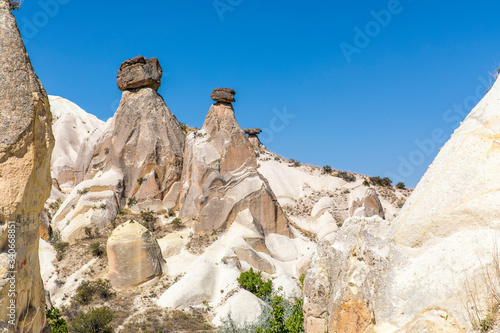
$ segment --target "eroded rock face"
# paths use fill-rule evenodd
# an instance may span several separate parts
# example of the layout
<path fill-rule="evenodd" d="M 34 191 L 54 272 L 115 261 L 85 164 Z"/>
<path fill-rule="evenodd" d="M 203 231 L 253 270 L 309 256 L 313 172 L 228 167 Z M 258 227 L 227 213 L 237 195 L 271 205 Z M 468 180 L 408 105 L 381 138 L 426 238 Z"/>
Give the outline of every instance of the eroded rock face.
<path fill-rule="evenodd" d="M 9 1 L 0 0 L 0 179 L 0 223 L 1 227 L 0 248 L 0 328 L 5 330 L 8 326 L 9 331 L 40 332 L 46 324 L 44 305 L 45 297 L 40 272 L 38 253 L 40 216 L 45 200 L 49 197 L 51 185 L 50 168 L 50 158 L 54 143 L 51 126 L 52 117 L 46 92 L 35 74 L 24 46 L 14 18 L 9 9 Z M 15 225 L 15 249 L 17 256 L 11 267 L 8 261 L 9 240 L 7 231 L 13 229 Z M 10 291 L 9 272 L 16 271 L 15 297 L 9 296 Z M 7 308 L 15 300 L 12 312 Z M 15 314 L 12 318 L 7 315 L 11 313 Z M 12 324 L 7 323 L 12 319 Z"/>
<path fill-rule="evenodd" d="M 123 224 L 117 227 L 110 236 L 107 243 L 107 251 L 109 270 L 108 276 L 113 287 L 121 289 L 126 288 L 133 287 L 148 281 L 162 274 L 162 257 L 161 250 L 156 240 L 147 229 L 138 223 L 130 221 Z"/>
<path fill-rule="evenodd" d="M 162 69 L 157 58 L 153 58 L 147 59 L 141 56 L 137 56 L 122 63 L 117 74 L 117 85 L 120 90 L 124 91 L 124 90 L 148 87 L 156 91 L 158 90 L 161 85 Z"/>
<path fill-rule="evenodd" d="M 227 229 L 230 222 L 234 221 L 238 213 L 248 208 L 267 233 L 277 233 L 290 235 L 287 219 L 284 214 L 267 182 L 257 171 L 257 163 L 255 154 L 245 134 L 236 121 L 233 106 L 229 103 L 216 103 L 211 106 L 201 130 L 187 135 L 182 176 L 182 184 L 180 217 L 186 222 L 190 223 L 196 232 L 205 233 L 220 229 Z"/>
<path fill-rule="evenodd" d="M 384 210 L 379 198 L 374 188 L 369 188 L 365 189 L 360 187 L 358 191 L 358 189 L 351 191 L 349 199 L 350 203 L 349 208 L 349 212 L 351 217 L 355 216 L 362 217 L 370 217 L 376 215 L 381 216 L 379 217 L 384 218 Z"/>
<path fill-rule="evenodd" d="M 247 128 L 244 130 L 248 137 L 249 141 L 254 148 L 255 149 L 265 149 L 265 147 L 260 141 L 258 137 L 258 133 L 259 135 L 262 131 L 261 129 L 255 128 Z"/>

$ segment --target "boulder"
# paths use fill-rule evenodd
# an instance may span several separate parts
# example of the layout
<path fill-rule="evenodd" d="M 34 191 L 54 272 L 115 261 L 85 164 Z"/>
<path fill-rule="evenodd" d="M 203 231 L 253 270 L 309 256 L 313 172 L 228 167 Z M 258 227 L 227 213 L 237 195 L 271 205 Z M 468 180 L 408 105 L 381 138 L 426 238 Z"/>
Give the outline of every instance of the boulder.
<path fill-rule="evenodd" d="M 247 128 L 244 130 L 248 137 L 249 141 L 254 148 L 255 149 L 265 149 L 265 147 L 260 141 L 257 135 L 261 133 L 262 131 L 261 129 L 255 128 Z"/>
<path fill-rule="evenodd" d="M 234 96 L 236 93 L 233 89 L 227 88 L 216 88 L 211 94 L 210 96 L 214 101 L 219 102 L 226 103 L 230 103 L 235 102 Z"/>
<path fill-rule="evenodd" d="M 107 248 L 108 264 L 109 268 L 108 277 L 114 288 L 122 289 L 127 288 L 134 287 L 161 275 L 162 273 L 162 264 L 163 260 L 160 248 L 157 241 L 145 227 L 136 222 L 130 221 L 118 226 L 112 233 L 109 238 L 107 244 Z"/>
<path fill-rule="evenodd" d="M 51 127 L 52 117 L 48 97 L 33 69 L 8 1 L 0 0 L 0 172 L 0 250 L 0 330 L 10 331 L 39 332 L 46 326 L 45 309 L 45 295 L 41 277 L 38 252 L 40 217 L 45 201 L 49 198 L 51 188 L 50 165 L 50 158 L 54 145 L 54 140 Z M 9 250 L 15 250 L 16 256 L 13 262 L 9 262 Z M 14 297 L 9 296 L 11 286 L 15 288 L 16 293 Z M 15 284 L 10 283 L 12 275 L 9 271 L 14 271 Z M 14 302 L 12 311 L 7 308 Z M 8 320 L 12 320 L 13 325 L 8 324 Z M 15 238 L 15 243 L 8 241 Z M 13 312 L 12 318 L 7 316 Z M 10 248 L 11 244 L 15 249 Z"/>
<path fill-rule="evenodd" d="M 119 89 L 123 91 L 127 90 L 147 87 L 151 88 L 155 91 L 157 91 L 161 85 L 161 80 L 163 72 L 159 62 L 157 58 L 153 58 L 147 59 L 141 56 L 137 56 L 122 63 L 117 74 L 117 85 Z"/>
<path fill-rule="evenodd" d="M 350 217 L 356 216 L 363 217 L 369 217 L 377 215 L 384 218 L 384 209 L 377 194 L 375 189 L 371 188 L 359 187 L 351 191 L 349 198 L 349 209 Z"/>
<path fill-rule="evenodd" d="M 286 235 L 291 235 L 287 220 L 278 202 L 267 181 L 257 170 L 257 163 L 255 154 L 245 134 L 236 121 L 232 105 L 227 103 L 216 103 L 211 106 L 201 130 L 190 133 L 187 137 L 182 176 L 182 184 L 180 217 L 198 233 L 209 233 L 214 230 L 227 229 L 230 223 L 234 221 L 239 212 L 249 209 L 252 215 L 266 233 L 278 233 Z"/>

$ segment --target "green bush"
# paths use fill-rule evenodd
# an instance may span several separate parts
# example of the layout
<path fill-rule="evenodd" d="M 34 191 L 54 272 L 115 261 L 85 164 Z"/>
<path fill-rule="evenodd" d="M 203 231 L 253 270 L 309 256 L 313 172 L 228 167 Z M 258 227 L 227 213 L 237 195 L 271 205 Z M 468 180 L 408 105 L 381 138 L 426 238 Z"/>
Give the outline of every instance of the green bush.
<path fill-rule="evenodd" d="M 176 215 L 174 210 L 171 208 L 167 210 L 169 211 L 168 212 L 166 216 L 167 217 L 172 217 Z"/>
<path fill-rule="evenodd" d="M 328 174 L 329 174 L 333 171 L 332 170 L 331 166 L 327 165 L 326 165 L 321 169 L 323 169 L 323 173 Z"/>
<path fill-rule="evenodd" d="M 87 194 L 90 190 L 89 188 L 85 188 L 81 190 L 77 190 L 77 194 L 82 195 L 83 195 Z"/>
<path fill-rule="evenodd" d="M 154 214 L 155 212 L 149 209 L 145 210 L 147 211 L 141 211 L 140 214 L 142 219 L 147 222 L 151 222 L 154 221 L 155 217 Z"/>
<path fill-rule="evenodd" d="M 171 224 L 173 228 L 173 229 L 178 230 L 179 230 L 184 228 L 184 224 L 183 224 L 181 219 L 179 218 L 175 218 L 171 223 Z"/>
<path fill-rule="evenodd" d="M 347 182 L 352 182 L 356 181 L 356 176 L 348 172 L 344 171 L 339 171 L 336 176 L 342 179 Z"/>
<path fill-rule="evenodd" d="M 400 183 L 397 183 L 395 187 L 399 189 L 405 189 L 406 187 L 404 183 L 402 182 L 398 182 Z"/>
<path fill-rule="evenodd" d="M 363 182 L 363 185 L 367 187 L 370 187 L 370 185 L 369 181 L 365 179 Z"/>
<path fill-rule="evenodd" d="M 49 203 L 49 208 L 57 212 L 60 207 L 60 206 L 63 202 L 59 197 L 58 199 L 50 204 Z"/>
<path fill-rule="evenodd" d="M 136 198 L 134 197 L 130 198 L 129 197 L 127 204 L 130 207 L 134 206 L 138 202 Z"/>
<path fill-rule="evenodd" d="M 51 329 L 52 333 L 68 333 L 68 329 L 67 324 L 65 319 L 61 317 L 60 312 L 60 310 L 54 307 L 49 308 L 45 306 L 46 310 L 46 314 L 47 322 L 49 325 Z"/>
<path fill-rule="evenodd" d="M 113 328 L 109 324 L 113 319 L 113 311 L 108 307 L 104 306 L 99 308 L 91 309 L 88 312 L 80 311 L 74 320 L 70 323 L 71 333 L 113 333 Z"/>
<path fill-rule="evenodd" d="M 385 187 L 390 186 L 392 185 L 392 181 L 390 178 L 386 177 L 382 178 L 377 176 L 375 177 L 370 177 L 370 182 L 374 185 L 383 186 Z"/>
<path fill-rule="evenodd" d="M 92 236 L 92 231 L 91 227 L 85 227 L 84 230 L 87 237 L 88 238 L 92 238 L 93 234 Z"/>
<path fill-rule="evenodd" d="M 63 259 L 65 250 L 66 250 L 69 245 L 69 243 L 67 242 L 58 242 L 54 244 L 54 247 L 56 251 L 56 258 L 59 262 L 60 261 Z"/>
<path fill-rule="evenodd" d="M 258 297 L 262 299 L 272 294 L 272 281 L 262 281 L 262 272 L 254 272 L 252 267 L 250 270 L 246 272 L 241 273 L 239 278 L 237 280 L 241 287 L 253 293 Z"/>
<path fill-rule="evenodd" d="M 302 164 L 301 163 L 300 161 L 293 160 L 295 159 L 290 159 L 289 161 L 293 167 L 298 167 Z"/>
<path fill-rule="evenodd" d="M 114 296 L 116 294 L 112 288 L 110 281 L 106 280 L 99 279 L 94 281 L 82 281 L 78 287 L 77 287 L 75 295 L 71 298 L 73 303 L 79 305 L 87 305 L 91 303 L 96 294 L 100 299 L 107 300 Z"/>
<path fill-rule="evenodd" d="M 100 242 L 95 242 L 97 243 L 92 243 L 90 246 L 91 251 L 93 256 L 100 257 L 105 253 L 105 249 L 101 244 Z"/>

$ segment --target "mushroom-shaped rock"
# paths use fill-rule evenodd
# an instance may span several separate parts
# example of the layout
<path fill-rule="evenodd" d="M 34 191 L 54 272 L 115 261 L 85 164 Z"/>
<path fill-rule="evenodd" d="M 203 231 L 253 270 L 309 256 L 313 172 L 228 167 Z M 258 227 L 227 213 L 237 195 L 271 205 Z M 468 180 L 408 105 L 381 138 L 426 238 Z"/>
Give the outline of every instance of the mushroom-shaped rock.
<path fill-rule="evenodd" d="M 162 271 L 161 265 L 162 259 L 161 250 L 157 241 L 146 228 L 136 222 L 130 221 L 119 226 L 113 231 L 108 240 L 107 245 L 107 250 L 109 270 L 108 276 L 113 287 L 122 289 L 139 285 L 161 275 Z"/>
<path fill-rule="evenodd" d="M 157 58 L 153 58 L 147 59 L 142 56 L 138 56 L 122 62 L 117 75 L 117 85 L 119 89 L 123 91 L 126 90 L 140 88 L 149 87 L 157 91 L 161 85 L 162 69 Z"/>
<path fill-rule="evenodd" d="M 255 128 L 247 128 L 243 131 L 248 135 L 248 138 L 251 144 L 254 148 L 261 149 L 265 149 L 265 147 L 260 141 L 257 135 L 261 133 L 262 131 L 261 129 Z"/>
<path fill-rule="evenodd" d="M 217 102 L 230 103 L 235 102 L 235 100 L 234 96 L 236 93 L 233 89 L 229 88 L 216 88 L 210 95 L 212 99 L 213 100 Z"/>

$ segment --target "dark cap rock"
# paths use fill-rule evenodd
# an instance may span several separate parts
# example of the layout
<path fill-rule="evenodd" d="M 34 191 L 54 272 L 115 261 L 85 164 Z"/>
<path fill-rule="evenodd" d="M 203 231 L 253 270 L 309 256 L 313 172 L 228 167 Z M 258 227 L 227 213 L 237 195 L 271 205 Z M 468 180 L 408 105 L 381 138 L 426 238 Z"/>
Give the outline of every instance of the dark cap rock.
<path fill-rule="evenodd" d="M 234 96 L 236 93 L 233 89 L 229 88 L 216 88 L 210 95 L 213 101 L 219 102 L 230 103 L 235 102 Z"/>
<path fill-rule="evenodd" d="M 246 128 L 245 130 L 244 128 L 244 132 L 249 135 L 257 135 L 261 133 L 262 131 L 261 129 L 255 128 Z"/>
<path fill-rule="evenodd" d="M 123 62 L 120 67 L 117 76 L 117 85 L 120 90 L 136 89 L 139 88 L 149 87 L 157 91 L 161 85 L 162 69 L 157 58 L 151 58 L 147 59 L 142 56 L 137 56 Z"/>

